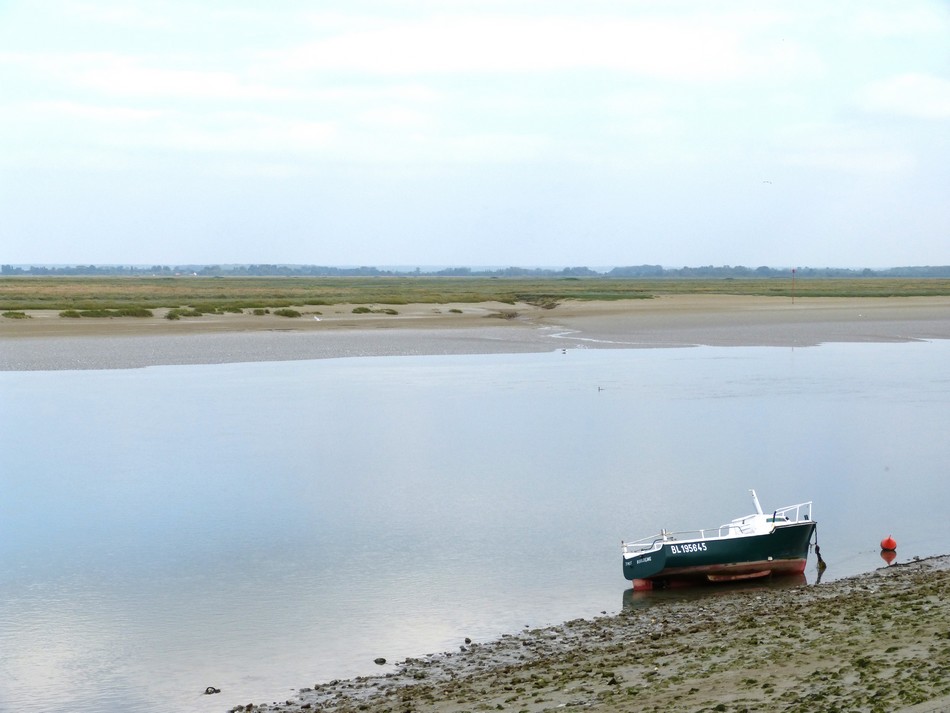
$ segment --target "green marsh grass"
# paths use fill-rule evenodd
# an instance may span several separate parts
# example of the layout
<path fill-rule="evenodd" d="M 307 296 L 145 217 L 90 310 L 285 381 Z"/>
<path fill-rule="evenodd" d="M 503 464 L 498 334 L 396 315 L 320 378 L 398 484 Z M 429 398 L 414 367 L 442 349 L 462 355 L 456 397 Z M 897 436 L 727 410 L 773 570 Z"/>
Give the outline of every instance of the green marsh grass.
<path fill-rule="evenodd" d="M 317 278 L 245 277 L 226 278 L 26 277 L 0 277 L 0 311 L 40 310 L 74 311 L 89 317 L 95 309 L 113 312 L 136 309 L 139 316 L 154 308 L 191 309 L 206 313 L 345 304 L 395 306 L 412 303 L 436 304 L 494 302 L 513 304 L 520 302 L 551 308 L 566 300 L 608 300 L 648 299 L 663 295 L 702 294 L 793 297 L 877 297 L 950 295 L 950 278 L 820 278 L 798 279 L 760 278 L 718 280 L 669 278 L 638 279 L 594 278 L 502 278 L 406 277 Z"/>
<path fill-rule="evenodd" d="M 75 309 L 69 309 L 65 310 L 60 313 L 60 317 L 77 318 L 109 318 L 124 317 L 149 318 L 154 316 L 152 311 L 143 307 L 128 306 L 113 309 L 105 308 L 93 308 L 77 310 Z"/>

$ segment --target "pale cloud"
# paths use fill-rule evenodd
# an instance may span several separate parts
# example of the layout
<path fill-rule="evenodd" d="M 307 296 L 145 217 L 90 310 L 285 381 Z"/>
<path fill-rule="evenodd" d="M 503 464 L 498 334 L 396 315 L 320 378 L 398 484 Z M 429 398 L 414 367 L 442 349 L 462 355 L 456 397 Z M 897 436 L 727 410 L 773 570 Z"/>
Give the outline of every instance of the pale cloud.
<path fill-rule="evenodd" d="M 858 34 L 882 37 L 932 36 L 946 33 L 950 27 L 950 16 L 946 7 L 929 3 L 889 3 L 887 7 L 865 8 L 858 12 L 853 22 L 853 28 Z"/>
<path fill-rule="evenodd" d="M 0 64 L 27 73 L 35 86 L 39 82 L 40 90 L 31 86 L 21 90 L 33 93 L 60 94 L 81 91 L 92 91 L 99 94 L 126 97 L 185 98 L 213 100 L 262 99 L 285 98 L 294 94 L 285 89 L 246 82 L 239 73 L 149 66 L 137 58 L 109 52 L 37 53 L 0 53 Z"/>
<path fill-rule="evenodd" d="M 906 175 L 914 169 L 917 164 L 916 156 L 910 149 L 898 144 L 886 133 L 881 130 L 862 128 L 846 125 L 832 125 L 817 124 L 791 127 L 776 145 L 780 147 L 780 160 L 787 165 L 855 175 L 893 176 Z"/>
<path fill-rule="evenodd" d="M 33 120 L 51 120 L 64 119 L 111 123 L 139 122 L 152 120 L 161 116 L 162 112 L 157 110 L 108 105 L 100 105 L 62 100 L 30 102 L 12 106 L 11 111 L 22 117 L 29 117 Z"/>
<path fill-rule="evenodd" d="M 551 152 L 550 140 L 541 135 L 492 132 L 471 132 L 452 136 L 428 137 L 417 137 L 411 143 L 380 148 L 365 158 L 384 156 L 386 160 L 419 161 L 424 163 L 501 164 L 522 162 L 541 159 Z"/>
<path fill-rule="evenodd" d="M 155 110 L 57 99 L 45 101 L 15 101 L 0 105 L 0 129 L 5 145 L 0 154 L 0 167 L 55 167 L 96 171 L 111 171 L 128 167 L 131 163 L 124 149 L 145 147 L 163 132 L 165 113 Z"/>
<path fill-rule="evenodd" d="M 915 216 L 933 255 L 946 253 L 946 213 L 935 212 L 920 187 L 946 185 L 950 80 L 945 59 L 950 36 L 947 4 L 926 0 L 845 0 L 833 5 L 815 0 L 778 4 L 747 0 L 653 2 L 648 0 L 358 0 L 320 5 L 304 0 L 276 3 L 109 0 L 0 1 L 0 166 L 5 188 L 14 187 L 23 197 L 4 205 L 3 246 L 36 260 L 35 241 L 12 244 L 10 236 L 34 234 L 37 214 L 47 218 L 51 246 L 90 214 L 42 214 L 48 195 L 32 187 L 60 183 L 65 195 L 78 194 L 108 172 L 122 171 L 122 186 L 146 196 L 161 174 L 170 193 L 197 175 L 227 178 L 206 182 L 210 194 L 223 184 L 254 196 L 254 186 L 286 181 L 285 197 L 303 183 L 334 187 L 342 198 L 325 206 L 329 226 L 365 224 L 370 234 L 414 234 L 434 205 L 447 215 L 470 209 L 469 195 L 476 190 L 488 215 L 507 216 L 513 206 L 530 206 L 533 234 L 552 237 L 522 250 L 522 262 L 561 262 L 552 245 L 575 245 L 570 226 L 600 221 L 634 233 L 642 220 L 666 230 L 668 216 L 679 216 L 682 234 L 654 260 L 688 264 L 691 241 L 717 220 L 741 233 L 748 206 L 726 190 L 710 201 L 710 185 L 762 186 L 760 178 L 795 179 L 801 195 L 778 194 L 790 205 L 820 199 L 836 184 L 882 226 Z M 297 259 L 348 262 L 395 251 L 392 241 L 366 247 L 367 256 L 351 256 L 352 239 L 317 257 L 304 240 Z M 365 181 L 381 196 L 408 191 L 396 216 L 359 209 Z M 400 259 L 423 261 L 434 236 L 420 234 L 419 240 L 399 247 Z M 499 221 L 492 228 L 507 251 L 524 234 Z M 901 203 L 883 204 L 852 188 L 873 183 L 883 195 L 904 195 Z M 313 217 L 309 203 L 286 200 L 280 209 Z M 495 259 L 477 240 L 457 253 Z M 169 214 L 163 235 L 185 235 Z M 821 217 L 794 214 L 821 234 Z M 241 261 L 229 252 L 240 241 L 221 246 L 221 261 Z M 90 240 L 106 240 L 108 232 L 89 225 Z M 578 246 L 570 262 L 582 262 L 587 246 Z M 553 194 L 579 196 L 569 207 Z M 108 197 L 89 193 L 89 206 Z M 702 207 L 685 216 L 683 204 Z M 600 246 L 601 264 L 611 248 Z M 32 170 L 34 182 L 18 179 Z"/>
<path fill-rule="evenodd" d="M 677 109 L 670 97 L 658 91 L 627 91 L 625 92 L 613 92 L 603 97 L 597 108 L 611 118 L 611 126 L 623 127 L 627 130 L 635 126 L 638 132 L 655 137 L 673 135 L 684 128 L 685 121 L 677 116 Z"/>
<path fill-rule="evenodd" d="M 950 119 L 950 79 L 920 74 L 906 74 L 885 79 L 875 83 L 865 89 L 859 98 L 859 105 L 870 111 L 917 118 L 939 120 Z"/>
<path fill-rule="evenodd" d="M 345 157 L 346 148 L 358 149 L 352 138 L 342 137 L 337 123 L 240 111 L 193 113 L 180 110 L 155 110 L 57 100 L 42 102 L 23 102 L 0 107 L 0 125 L 15 136 L 29 132 L 44 140 L 24 145 L 16 141 L 0 158 L 0 164 L 10 166 L 38 165 L 67 167 L 80 166 L 109 170 L 129 167 L 137 154 L 162 152 L 202 154 L 222 158 L 244 155 L 249 168 L 247 173 L 254 173 L 274 162 L 276 157 L 303 157 L 321 154 Z"/>
<path fill-rule="evenodd" d="M 406 129 L 415 130 L 430 129 L 435 125 L 432 117 L 421 112 L 402 106 L 385 106 L 362 112 L 358 117 L 359 123 L 373 127 Z"/>
<path fill-rule="evenodd" d="M 72 18 L 88 22 L 125 27 L 136 27 L 156 29 L 167 29 L 172 26 L 169 19 L 156 12 L 156 8 L 145 9 L 128 2 L 116 4 L 74 1 L 63 3 L 63 12 Z"/>
<path fill-rule="evenodd" d="M 865 148 L 843 145 L 845 146 L 817 146 L 787 155 L 785 161 L 787 165 L 832 171 L 856 175 L 905 173 L 914 167 L 916 162 L 913 154 L 907 151 L 876 146 Z"/>
<path fill-rule="evenodd" d="M 241 71 L 206 70 L 190 67 L 155 66 L 148 59 L 110 52 L 76 52 L 72 53 L 42 52 L 34 53 L 0 53 L 0 65 L 30 73 L 36 81 L 49 88 L 51 82 L 58 83 L 58 92 L 91 91 L 104 95 L 159 99 L 178 98 L 212 100 L 268 100 L 293 98 L 300 95 L 296 90 L 247 80 Z"/>
<path fill-rule="evenodd" d="M 291 97 L 295 93 L 284 88 L 244 82 L 241 76 L 232 72 L 150 67 L 130 58 L 119 56 L 104 56 L 97 62 L 87 62 L 85 67 L 72 74 L 71 78 L 79 85 L 107 94 L 143 97 L 182 97 L 196 99 L 264 100 Z"/>
<path fill-rule="evenodd" d="M 197 120 L 181 117 L 189 120 L 171 124 L 160 135 L 155 137 L 153 147 L 204 153 L 225 153 L 244 152 L 253 157 L 277 153 L 303 153 L 324 150 L 331 146 L 338 136 L 338 127 L 330 122 L 295 120 L 277 120 L 273 117 L 250 114 L 236 114 L 221 116 L 212 116 Z"/>
<path fill-rule="evenodd" d="M 283 53 L 284 66 L 315 71 L 346 71 L 385 75 L 538 72 L 577 70 L 604 70 L 633 73 L 653 78 L 697 81 L 737 79 L 814 67 L 814 58 L 792 43 L 756 52 L 745 46 L 742 30 L 771 23 L 773 19 L 756 15 L 743 22 L 657 19 L 632 20 L 619 18 L 581 19 L 566 17 L 431 17 L 410 22 L 395 22 L 370 30 L 345 32 Z"/>

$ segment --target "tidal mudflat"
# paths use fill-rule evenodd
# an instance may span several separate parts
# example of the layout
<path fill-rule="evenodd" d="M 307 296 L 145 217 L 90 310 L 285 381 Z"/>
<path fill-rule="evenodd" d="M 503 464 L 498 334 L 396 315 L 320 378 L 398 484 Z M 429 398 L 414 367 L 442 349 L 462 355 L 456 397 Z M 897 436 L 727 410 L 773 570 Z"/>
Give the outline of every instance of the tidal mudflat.
<path fill-rule="evenodd" d="M 668 295 L 650 299 L 603 301 L 564 301 L 552 309 L 524 303 L 399 304 L 396 316 L 372 312 L 353 314 L 352 305 L 329 306 L 297 319 L 228 313 L 176 320 L 125 317 L 101 319 L 63 319 L 54 311 L 28 310 L 29 319 L 0 319 L 0 370 L 109 369 L 164 365 L 303 360 L 339 357 L 542 352 L 557 348 L 641 348 L 706 346 L 812 346 L 824 343 L 859 342 L 896 342 L 950 338 L 950 297 L 797 298 L 736 295 Z"/>
<path fill-rule="evenodd" d="M 778 710 L 817 713 L 828 711 L 932 711 L 950 705 L 950 556 L 918 560 L 818 586 L 708 589 L 704 598 L 635 601 L 618 614 L 519 632 L 485 644 L 460 639 L 458 650 L 396 662 L 386 674 L 306 687 L 288 701 L 234 707 L 233 711 L 368 713 L 456 713 L 493 710 L 537 713 L 556 710 L 677 712 Z"/>

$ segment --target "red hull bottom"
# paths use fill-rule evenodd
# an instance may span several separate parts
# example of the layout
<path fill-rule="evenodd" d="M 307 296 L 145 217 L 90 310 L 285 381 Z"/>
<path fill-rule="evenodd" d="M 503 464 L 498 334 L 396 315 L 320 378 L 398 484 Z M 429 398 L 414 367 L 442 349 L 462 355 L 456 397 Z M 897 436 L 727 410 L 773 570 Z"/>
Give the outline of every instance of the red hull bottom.
<path fill-rule="evenodd" d="M 807 560 L 803 559 L 751 562 L 738 564 L 716 565 L 688 568 L 680 568 L 665 570 L 659 575 L 650 579 L 632 579 L 634 591 L 641 591 L 674 587 L 691 586 L 698 584 L 712 582 L 731 582 L 762 578 L 774 575 L 781 576 L 802 574 L 805 570 Z"/>

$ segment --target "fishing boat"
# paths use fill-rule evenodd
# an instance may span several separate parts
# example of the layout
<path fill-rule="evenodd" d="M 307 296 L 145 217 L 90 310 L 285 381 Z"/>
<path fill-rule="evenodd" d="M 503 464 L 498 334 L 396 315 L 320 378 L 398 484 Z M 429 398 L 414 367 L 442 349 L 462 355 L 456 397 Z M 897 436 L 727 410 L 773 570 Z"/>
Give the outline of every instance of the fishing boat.
<path fill-rule="evenodd" d="M 812 501 L 779 508 L 769 513 L 763 511 L 755 491 L 751 490 L 755 513 L 739 518 L 713 529 L 672 532 L 662 530 L 656 535 L 629 542 L 622 542 L 623 572 L 625 578 L 632 581 L 634 590 L 656 589 L 702 582 L 730 582 L 779 575 L 803 574 L 811 540 L 817 524 L 812 518 Z"/>

